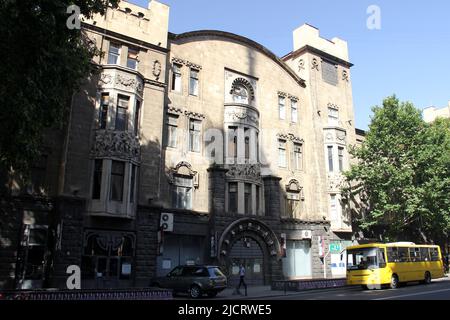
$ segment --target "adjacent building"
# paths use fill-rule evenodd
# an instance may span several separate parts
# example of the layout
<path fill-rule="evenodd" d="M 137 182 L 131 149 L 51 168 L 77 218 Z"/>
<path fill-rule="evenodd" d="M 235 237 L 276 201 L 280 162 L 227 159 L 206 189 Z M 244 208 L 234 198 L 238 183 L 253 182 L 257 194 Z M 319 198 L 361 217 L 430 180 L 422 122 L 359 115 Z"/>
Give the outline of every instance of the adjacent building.
<path fill-rule="evenodd" d="M 338 254 L 353 241 L 349 204 L 341 198 L 342 174 L 351 164 L 348 148 L 363 141 L 363 132 L 355 128 L 349 55 L 346 42 L 338 38 L 323 39 L 316 28 L 306 24 L 293 31 L 293 51 L 283 57 L 278 57 L 262 45 L 244 37 L 228 32 L 205 30 L 176 34 L 168 32 L 169 7 L 153 0 L 146 9 L 122 1 L 118 9 L 108 9 L 105 16 L 95 16 L 81 24 L 90 41 L 106 54 L 93 60 L 99 70 L 73 98 L 67 127 L 48 133 L 46 153 L 33 172 L 33 187 L 21 188 L 9 180 L 9 189 L 13 191 L 11 199 L 2 209 L 8 214 L 3 221 L 11 227 L 1 229 L 3 255 L 0 259 L 0 282 L 3 287 L 65 287 L 68 265 L 80 265 L 83 288 L 149 286 L 154 276 L 163 275 L 179 264 L 211 263 L 220 265 L 229 277 L 231 285 L 237 279 L 239 263 L 246 265 L 248 284 L 270 284 L 271 280 L 339 277 L 346 273 Z"/>
<path fill-rule="evenodd" d="M 433 106 L 428 107 L 423 110 L 423 118 L 425 122 L 430 123 L 437 119 L 438 118 L 450 118 L 450 100 L 447 107 L 439 108 L 437 108 Z"/>

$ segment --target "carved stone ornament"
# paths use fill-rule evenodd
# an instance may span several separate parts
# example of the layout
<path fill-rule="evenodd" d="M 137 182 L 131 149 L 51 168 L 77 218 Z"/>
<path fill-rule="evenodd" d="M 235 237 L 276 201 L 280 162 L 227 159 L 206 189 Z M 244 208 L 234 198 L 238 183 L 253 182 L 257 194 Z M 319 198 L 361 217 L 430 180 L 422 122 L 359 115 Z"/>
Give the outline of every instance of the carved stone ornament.
<path fill-rule="evenodd" d="M 302 59 L 301 58 L 298 62 L 298 70 L 300 71 L 305 69 L 305 61 Z"/>
<path fill-rule="evenodd" d="M 336 135 L 337 139 L 343 142 L 345 142 L 346 138 L 346 133 L 344 132 L 338 131 Z"/>
<path fill-rule="evenodd" d="M 237 94 L 237 91 L 241 88 L 239 87 L 244 86 L 247 90 L 249 94 L 249 100 L 252 101 L 256 98 L 255 97 L 254 89 L 251 83 L 246 79 L 240 77 L 238 78 L 237 78 L 233 81 L 232 86 L 230 92 L 231 95 Z"/>
<path fill-rule="evenodd" d="M 227 117 L 226 116 L 226 120 L 230 122 L 240 122 L 244 121 L 255 126 L 259 126 L 259 118 L 257 115 L 257 113 L 246 110 L 231 110 L 226 113 Z"/>
<path fill-rule="evenodd" d="M 299 98 L 295 96 L 289 94 L 288 97 L 289 99 L 295 102 L 299 101 Z"/>
<path fill-rule="evenodd" d="M 118 74 L 116 76 L 115 82 L 117 85 L 121 85 L 132 90 L 137 90 L 135 91 L 142 92 L 143 90 L 143 86 L 141 82 L 136 80 L 136 78 L 129 78 L 129 77 Z"/>
<path fill-rule="evenodd" d="M 280 91 L 277 92 L 277 93 L 279 97 L 283 97 L 284 98 L 288 97 L 288 94 L 284 92 Z"/>
<path fill-rule="evenodd" d="M 203 114 L 191 111 L 185 110 L 184 113 L 187 117 L 199 120 L 200 120 L 207 118 Z"/>
<path fill-rule="evenodd" d="M 313 58 L 311 64 L 313 71 L 314 69 L 318 71 L 319 71 L 319 63 L 317 58 Z"/>
<path fill-rule="evenodd" d="M 294 134 L 291 133 L 285 134 L 280 133 L 276 135 L 278 138 L 286 140 L 291 140 L 289 141 L 300 143 L 304 143 L 304 140 L 299 137 L 294 135 Z"/>
<path fill-rule="evenodd" d="M 196 70 L 200 70 L 203 68 L 199 65 L 191 62 L 190 61 L 186 61 L 186 65 L 191 68 Z"/>
<path fill-rule="evenodd" d="M 159 80 L 159 77 L 161 73 L 161 63 L 157 60 L 156 59 L 153 63 L 153 68 L 152 72 L 155 77 L 156 80 Z"/>
<path fill-rule="evenodd" d="M 259 164 L 235 164 L 231 165 L 227 166 L 228 171 L 226 175 L 228 179 L 229 178 L 232 179 L 236 179 L 256 181 L 260 181 L 261 179 L 261 169 Z"/>
<path fill-rule="evenodd" d="M 186 63 L 186 61 L 180 58 L 173 57 L 172 59 L 172 63 L 180 64 L 181 65 L 185 65 Z"/>
<path fill-rule="evenodd" d="M 181 161 L 174 167 L 169 169 L 167 173 L 167 177 L 170 184 L 174 184 L 175 180 L 175 176 L 188 176 L 193 178 L 194 187 L 198 187 L 198 172 L 193 170 L 191 164 L 185 161 Z"/>
<path fill-rule="evenodd" d="M 175 107 L 171 106 L 168 106 L 168 113 L 180 115 L 183 114 L 183 110 L 180 108 Z"/>
<path fill-rule="evenodd" d="M 340 190 L 342 187 L 345 180 L 345 178 L 343 175 L 339 174 L 328 174 L 328 178 L 329 190 L 336 191 L 340 192 Z"/>
<path fill-rule="evenodd" d="M 124 131 L 116 131 L 100 130 L 96 132 L 94 145 L 91 150 L 91 156 L 97 158 L 117 158 L 125 160 L 132 160 L 138 162 L 140 161 L 140 145 L 138 139 L 131 133 Z"/>
<path fill-rule="evenodd" d="M 338 105 L 332 103 L 328 103 L 327 106 L 328 108 L 336 110 L 340 110 L 339 109 Z"/>
<path fill-rule="evenodd" d="M 100 82 L 103 84 L 108 84 L 112 82 L 113 78 L 111 74 L 108 74 L 102 73 L 100 77 Z"/>
<path fill-rule="evenodd" d="M 349 79 L 349 75 L 347 71 L 348 70 L 343 70 L 342 75 L 342 80 L 347 81 L 348 83 Z"/>

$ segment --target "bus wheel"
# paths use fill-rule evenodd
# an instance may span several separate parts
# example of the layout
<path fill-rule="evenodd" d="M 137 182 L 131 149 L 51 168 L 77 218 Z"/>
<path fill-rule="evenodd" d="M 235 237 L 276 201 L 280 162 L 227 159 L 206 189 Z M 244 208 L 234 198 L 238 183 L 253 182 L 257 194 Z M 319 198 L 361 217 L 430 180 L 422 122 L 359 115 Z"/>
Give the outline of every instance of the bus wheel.
<path fill-rule="evenodd" d="M 391 289 L 397 289 L 399 287 L 399 283 L 398 276 L 394 274 L 395 275 L 392 275 L 390 286 Z"/>
<path fill-rule="evenodd" d="M 423 283 L 426 284 L 430 284 L 432 279 L 431 280 L 431 276 L 430 272 L 427 271 L 425 274 L 425 277 Z"/>

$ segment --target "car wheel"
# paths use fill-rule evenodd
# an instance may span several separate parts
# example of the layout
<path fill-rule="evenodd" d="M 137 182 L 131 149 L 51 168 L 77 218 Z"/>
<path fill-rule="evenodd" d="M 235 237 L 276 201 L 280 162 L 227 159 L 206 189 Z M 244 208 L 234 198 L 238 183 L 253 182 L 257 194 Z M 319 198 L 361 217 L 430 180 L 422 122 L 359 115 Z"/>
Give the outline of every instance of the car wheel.
<path fill-rule="evenodd" d="M 391 279 L 390 288 L 393 289 L 397 289 L 399 286 L 399 281 L 398 276 L 394 274 L 395 275 L 392 275 Z"/>
<path fill-rule="evenodd" d="M 201 295 L 201 291 L 200 287 L 196 285 L 192 285 L 189 291 L 190 297 L 195 299 L 200 297 Z"/>
<path fill-rule="evenodd" d="M 361 285 L 362 290 L 368 290 L 369 289 L 367 285 Z"/>
<path fill-rule="evenodd" d="M 426 284 L 430 284 L 432 279 L 431 276 L 430 272 L 427 271 L 425 274 L 424 280 L 423 283 Z"/>
<path fill-rule="evenodd" d="M 211 291 L 207 293 L 208 297 L 213 298 L 217 296 L 218 292 L 216 291 Z"/>

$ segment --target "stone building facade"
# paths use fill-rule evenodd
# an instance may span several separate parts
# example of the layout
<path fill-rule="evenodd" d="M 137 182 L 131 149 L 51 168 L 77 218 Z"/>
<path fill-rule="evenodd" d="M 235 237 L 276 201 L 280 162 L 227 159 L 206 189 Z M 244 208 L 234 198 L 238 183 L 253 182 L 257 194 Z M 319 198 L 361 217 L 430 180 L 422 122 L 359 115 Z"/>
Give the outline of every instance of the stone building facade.
<path fill-rule="evenodd" d="M 437 108 L 433 106 L 428 107 L 423 110 L 423 118 L 425 122 L 430 123 L 437 119 L 438 118 L 450 118 L 450 100 L 447 107 L 439 108 Z"/>
<path fill-rule="evenodd" d="M 48 151 L 39 170 L 43 188 L 24 191 L 16 189 L 12 200 L 1 208 L 11 216 L 7 222 L 15 228 L 2 228 L 2 246 L 9 248 L 0 260 L 2 287 L 65 287 L 67 265 L 80 265 L 83 288 L 149 286 L 153 277 L 165 274 L 178 264 L 208 263 L 220 265 L 233 284 L 237 276 L 237 267 L 242 262 L 247 268 L 247 281 L 251 284 L 270 284 L 271 280 L 340 277 L 346 272 L 338 258 L 341 250 L 352 241 L 351 212 L 340 196 L 343 173 L 351 164 L 348 147 L 361 142 L 362 131 L 355 129 L 350 71 L 347 43 L 337 38 L 329 40 L 320 37 L 318 29 L 305 24 L 293 32 L 294 51 L 283 57 L 278 57 L 260 44 L 235 34 L 212 30 L 174 34 L 168 32 L 169 7 L 152 0 L 146 9 L 124 2 L 116 9 L 82 22 L 88 38 L 106 54 L 93 60 L 99 70 L 73 98 L 67 127 L 48 137 Z"/>

